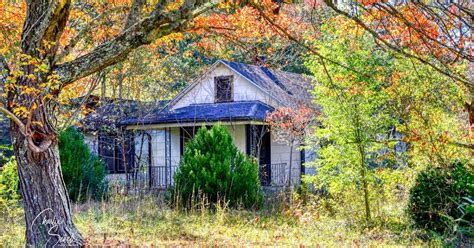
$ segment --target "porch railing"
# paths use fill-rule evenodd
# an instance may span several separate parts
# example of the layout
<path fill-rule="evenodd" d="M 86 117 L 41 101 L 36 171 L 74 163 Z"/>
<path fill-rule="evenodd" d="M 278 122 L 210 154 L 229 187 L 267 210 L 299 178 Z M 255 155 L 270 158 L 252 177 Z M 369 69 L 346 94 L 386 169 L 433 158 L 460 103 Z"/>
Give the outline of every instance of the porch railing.
<path fill-rule="evenodd" d="M 153 166 L 132 170 L 129 175 L 129 179 L 132 184 L 131 186 L 135 188 L 140 188 L 163 189 L 170 187 L 174 184 L 174 175 L 178 166 Z M 280 187 L 288 185 L 289 181 L 287 163 L 275 163 L 273 164 L 268 164 L 260 165 L 259 172 L 259 176 L 262 186 L 269 186 Z"/>
<path fill-rule="evenodd" d="M 174 181 L 174 175 L 176 171 L 177 167 L 175 166 L 153 166 L 149 167 L 145 167 L 138 170 L 135 170 L 130 173 L 130 178 L 132 183 L 132 187 L 139 188 L 143 188 L 162 189 L 167 188 L 173 185 Z"/>
<path fill-rule="evenodd" d="M 261 183 L 262 186 L 275 186 L 279 187 L 288 185 L 289 180 L 287 170 L 287 163 L 275 163 L 273 164 L 266 164 L 260 165 L 259 172 L 259 176 Z"/>

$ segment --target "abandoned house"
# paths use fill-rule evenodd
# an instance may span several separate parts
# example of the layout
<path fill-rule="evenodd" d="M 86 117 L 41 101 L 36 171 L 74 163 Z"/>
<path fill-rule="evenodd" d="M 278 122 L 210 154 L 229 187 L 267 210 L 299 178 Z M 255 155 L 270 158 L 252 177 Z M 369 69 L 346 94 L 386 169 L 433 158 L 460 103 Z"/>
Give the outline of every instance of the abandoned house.
<path fill-rule="evenodd" d="M 235 144 L 241 151 L 249 155 L 258 157 L 261 185 L 275 187 L 300 184 L 301 177 L 305 172 L 304 162 L 314 158 L 314 153 L 293 147 L 291 179 L 289 178 L 290 146 L 276 142 L 272 137 L 272 132 L 267 127 L 265 120 L 267 114 L 279 107 L 287 107 L 305 105 L 309 106 L 312 98 L 309 92 L 311 81 L 302 75 L 269 69 L 265 67 L 219 60 L 170 101 L 163 101 L 156 105 L 139 108 L 137 102 L 126 102 L 106 104 L 97 109 L 96 113 L 86 118 L 88 123 L 98 123 L 111 130 L 121 130 L 121 132 L 89 132 L 85 127 L 86 139 L 91 149 L 99 155 L 107 165 L 110 181 L 131 183 L 135 186 L 155 188 L 165 188 L 173 184 L 173 176 L 178 166 L 187 141 L 193 137 L 199 128 L 219 123 L 228 128 Z M 93 127 L 88 129 L 97 131 L 99 127 Z"/>
<path fill-rule="evenodd" d="M 270 69 L 266 67 L 219 60 L 171 100 L 152 103 L 143 103 L 129 100 L 103 99 L 93 96 L 86 99 L 79 98 L 78 101 L 86 102 L 87 107 L 93 111 L 84 118 L 79 126 L 91 151 L 101 157 L 107 168 L 109 181 L 134 187 L 143 187 L 157 189 L 165 188 L 173 184 L 173 176 L 178 166 L 187 141 L 193 137 L 197 130 L 203 126 L 209 127 L 218 122 L 229 129 L 235 144 L 240 150 L 248 155 L 258 157 L 261 185 L 268 187 L 277 187 L 300 184 L 302 174 L 310 173 L 303 163 L 314 159 L 315 152 L 294 147 L 292 154 L 292 170 L 290 174 L 290 145 L 276 142 L 265 121 L 266 115 L 279 107 L 311 106 L 312 97 L 310 93 L 311 79 L 303 75 Z"/>

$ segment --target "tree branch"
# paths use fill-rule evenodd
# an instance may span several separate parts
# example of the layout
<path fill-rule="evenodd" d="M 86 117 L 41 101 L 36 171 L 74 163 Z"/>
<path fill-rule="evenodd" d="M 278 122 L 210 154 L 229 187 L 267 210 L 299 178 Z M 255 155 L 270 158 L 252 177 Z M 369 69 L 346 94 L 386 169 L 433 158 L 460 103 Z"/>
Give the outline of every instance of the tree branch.
<path fill-rule="evenodd" d="M 348 18 L 353 20 L 373 36 L 377 40 L 383 43 L 387 47 L 393 51 L 404 56 L 404 57 L 416 59 L 420 62 L 429 66 L 435 70 L 448 77 L 454 80 L 463 84 L 471 90 L 473 90 L 474 86 L 472 82 L 471 82 L 462 75 L 455 75 L 448 72 L 440 68 L 433 63 L 419 56 L 414 55 L 409 53 L 405 51 L 401 48 L 394 45 L 382 38 L 378 34 L 359 18 L 344 11 L 335 6 L 331 0 L 324 0 L 325 4 L 335 11 L 336 13 L 344 16 Z"/>
<path fill-rule="evenodd" d="M 123 61 L 132 50 L 143 45 L 148 44 L 157 39 L 181 30 L 192 19 L 216 5 L 210 1 L 195 1 L 187 0 L 179 10 L 167 12 L 163 6 L 158 5 L 152 13 L 127 29 L 113 39 L 100 45 L 91 52 L 72 61 L 55 66 L 53 73 L 59 74 L 59 79 L 64 86 L 116 63 Z"/>
<path fill-rule="evenodd" d="M 60 0 L 48 1 L 44 0 L 40 1 L 35 1 L 29 0 L 27 3 L 27 14 L 26 21 L 24 25 L 24 30 L 22 34 L 21 47 L 23 52 L 27 54 L 34 54 L 38 53 L 39 49 L 43 50 L 46 52 L 45 56 L 53 60 L 55 54 L 58 46 L 57 43 L 65 27 L 68 18 L 71 5 L 71 0 Z"/>
<path fill-rule="evenodd" d="M 91 20 L 91 22 L 81 29 L 76 36 L 74 36 L 64 48 L 62 52 L 55 57 L 55 62 L 59 62 L 63 60 L 66 56 L 70 54 L 71 52 L 76 46 L 84 37 L 85 34 L 89 32 L 101 22 L 99 21 L 107 16 L 107 15 L 117 11 L 121 11 L 125 9 L 122 7 L 115 7 L 117 8 L 112 8 L 105 11 Z"/>
<path fill-rule="evenodd" d="M 129 13 L 125 24 L 124 29 L 125 30 L 129 28 L 134 24 L 138 22 L 138 21 L 141 17 L 142 13 L 142 10 L 146 2 L 145 0 L 134 0 L 133 2 Z"/>
<path fill-rule="evenodd" d="M 24 124 L 20 119 L 7 109 L 3 107 L 0 106 L 0 112 L 3 113 L 16 124 L 19 128 L 21 133 L 25 136 L 27 136 L 26 130 L 26 126 Z"/>

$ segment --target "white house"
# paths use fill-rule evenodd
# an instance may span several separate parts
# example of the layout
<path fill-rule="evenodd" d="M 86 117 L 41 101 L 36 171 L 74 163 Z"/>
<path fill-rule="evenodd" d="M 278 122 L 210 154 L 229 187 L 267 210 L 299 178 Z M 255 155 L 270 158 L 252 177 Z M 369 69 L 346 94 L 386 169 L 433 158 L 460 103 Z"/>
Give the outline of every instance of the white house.
<path fill-rule="evenodd" d="M 305 105 L 309 106 L 311 99 L 309 92 L 311 85 L 310 79 L 297 74 L 274 70 L 259 66 L 219 60 L 210 67 L 207 71 L 181 92 L 164 107 L 159 110 L 152 111 L 140 117 L 131 117 L 123 119 L 119 124 L 125 129 L 134 134 L 130 146 L 135 156 L 129 156 L 128 164 L 133 164 L 128 169 L 135 179 L 146 178 L 145 182 L 148 186 L 158 188 L 166 187 L 173 184 L 173 175 L 179 165 L 180 159 L 187 141 L 193 137 L 198 128 L 205 126 L 210 126 L 218 122 L 229 129 L 236 146 L 244 153 L 258 157 L 260 169 L 260 178 L 263 186 L 270 186 L 299 185 L 302 173 L 305 173 L 304 163 L 313 155 L 297 148 L 293 149 L 291 181 L 289 177 L 290 163 L 290 146 L 275 141 L 272 136 L 272 132 L 267 127 L 265 121 L 266 114 L 280 107 Z"/>

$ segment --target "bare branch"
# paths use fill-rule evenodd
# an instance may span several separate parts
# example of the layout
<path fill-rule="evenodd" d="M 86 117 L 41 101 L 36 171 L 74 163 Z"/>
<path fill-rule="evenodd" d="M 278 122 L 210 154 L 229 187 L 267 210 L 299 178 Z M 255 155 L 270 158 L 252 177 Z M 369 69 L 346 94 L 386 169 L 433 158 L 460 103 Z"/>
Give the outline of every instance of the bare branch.
<path fill-rule="evenodd" d="M 16 124 L 19 128 L 21 133 L 25 136 L 27 136 L 26 131 L 26 127 L 22 121 L 15 115 L 7 109 L 3 107 L 0 106 L 0 112 L 3 113 Z"/>

